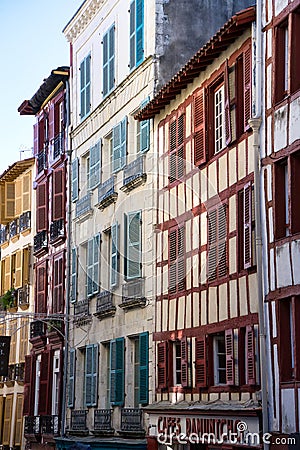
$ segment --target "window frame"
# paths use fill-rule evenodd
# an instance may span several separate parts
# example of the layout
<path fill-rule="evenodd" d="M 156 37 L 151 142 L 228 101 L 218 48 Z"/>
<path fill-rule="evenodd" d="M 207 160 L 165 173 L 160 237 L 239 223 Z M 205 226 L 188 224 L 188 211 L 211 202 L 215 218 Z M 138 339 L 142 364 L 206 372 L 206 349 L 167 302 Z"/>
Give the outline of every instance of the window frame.
<path fill-rule="evenodd" d="M 134 70 L 137 67 L 143 62 L 144 58 L 144 47 L 145 43 L 144 36 L 144 0 L 132 0 L 130 3 L 130 7 L 129 11 L 130 15 L 129 43 L 130 54 L 129 55 L 129 65 L 130 71 Z M 141 24 L 138 23 L 138 4 L 141 8 Z M 141 34 L 140 38 L 137 38 L 138 34 Z M 139 58 L 139 51 L 142 54 Z M 142 41 L 139 43 L 140 39 Z"/>

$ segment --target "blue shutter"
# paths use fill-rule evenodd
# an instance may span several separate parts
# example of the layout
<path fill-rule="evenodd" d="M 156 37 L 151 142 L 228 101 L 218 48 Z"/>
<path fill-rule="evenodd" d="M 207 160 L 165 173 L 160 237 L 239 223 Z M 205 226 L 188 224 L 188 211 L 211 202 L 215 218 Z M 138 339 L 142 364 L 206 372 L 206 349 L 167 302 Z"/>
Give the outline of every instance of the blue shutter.
<path fill-rule="evenodd" d="M 144 0 L 136 0 L 136 66 L 142 62 L 144 58 Z"/>
<path fill-rule="evenodd" d="M 109 83 L 108 79 L 109 75 L 109 62 L 108 51 L 109 41 L 108 43 L 109 36 L 108 31 L 103 37 L 103 96 L 107 95 L 109 89 L 108 87 Z"/>
<path fill-rule="evenodd" d="M 77 158 L 72 161 L 72 200 L 73 202 L 77 200 L 78 199 L 79 191 L 79 159 Z"/>
<path fill-rule="evenodd" d="M 121 128 L 120 123 L 114 127 L 113 130 L 113 136 L 112 141 L 113 139 L 112 146 L 113 146 L 112 153 L 112 172 L 116 172 L 120 169 L 121 165 Z"/>
<path fill-rule="evenodd" d="M 120 406 L 124 404 L 124 383 L 125 379 L 124 374 L 124 338 L 119 338 L 110 342 L 110 402 L 114 405 L 120 405 Z"/>
<path fill-rule="evenodd" d="M 111 287 L 116 287 L 118 284 L 118 259 L 119 237 L 119 227 L 118 223 L 114 223 L 111 227 L 111 270 L 110 283 Z"/>
<path fill-rule="evenodd" d="M 86 106 L 85 99 L 85 60 L 83 60 L 80 65 L 80 116 L 82 119 L 85 115 Z"/>
<path fill-rule="evenodd" d="M 122 121 L 120 125 L 121 129 L 121 146 L 120 150 L 121 158 L 121 168 L 122 168 L 126 165 L 127 145 L 127 117 L 125 117 Z"/>
<path fill-rule="evenodd" d="M 99 287 L 100 263 L 100 247 L 101 243 L 100 234 L 97 234 L 93 239 L 93 294 L 97 293 L 99 291 Z"/>
<path fill-rule="evenodd" d="M 149 150 L 150 142 L 150 120 L 145 120 L 140 122 L 140 151 L 143 153 L 148 151 Z M 143 109 L 149 101 L 149 98 L 148 98 L 142 102 L 140 108 L 141 109 Z"/>
<path fill-rule="evenodd" d="M 93 295 L 93 238 L 92 238 L 88 240 L 87 249 L 87 296 L 89 296 L 89 297 Z"/>
<path fill-rule="evenodd" d="M 70 302 L 74 302 L 76 301 L 77 289 L 77 251 L 76 247 L 73 247 L 71 253 L 71 298 Z"/>
<path fill-rule="evenodd" d="M 90 78 L 91 60 L 91 55 L 89 55 L 80 63 L 80 115 L 82 120 L 90 111 Z"/>
<path fill-rule="evenodd" d="M 115 83 L 115 27 L 114 25 L 110 28 L 109 33 L 109 82 L 108 87 L 110 92 L 113 88 Z"/>
<path fill-rule="evenodd" d="M 127 240 L 126 238 L 127 246 L 127 250 L 126 254 L 127 260 L 127 278 L 130 279 L 141 277 L 141 212 L 129 213 L 127 217 Z"/>
<path fill-rule="evenodd" d="M 139 369 L 139 403 L 143 405 L 148 404 L 149 380 L 149 336 L 148 332 L 144 332 L 139 335 L 139 360 L 140 364 Z"/>
<path fill-rule="evenodd" d="M 85 406 L 95 406 L 97 402 L 97 390 L 98 356 L 98 348 L 97 344 L 95 345 L 86 345 L 85 364 Z"/>
<path fill-rule="evenodd" d="M 92 404 L 93 406 L 97 405 L 98 389 L 98 346 L 96 343 L 93 347 L 93 362 L 92 381 Z"/>
<path fill-rule="evenodd" d="M 136 51 L 135 53 L 136 45 L 136 21 L 135 4 L 135 0 L 133 0 L 130 5 L 130 69 L 134 68 L 136 64 Z"/>
<path fill-rule="evenodd" d="M 89 179 L 89 189 L 94 189 L 101 181 L 101 144 L 99 141 L 97 144 L 90 149 L 90 156 Z"/>
<path fill-rule="evenodd" d="M 70 349 L 69 358 L 69 372 L 68 393 L 68 407 L 72 408 L 73 407 L 75 406 L 75 378 L 76 352 L 74 348 Z"/>

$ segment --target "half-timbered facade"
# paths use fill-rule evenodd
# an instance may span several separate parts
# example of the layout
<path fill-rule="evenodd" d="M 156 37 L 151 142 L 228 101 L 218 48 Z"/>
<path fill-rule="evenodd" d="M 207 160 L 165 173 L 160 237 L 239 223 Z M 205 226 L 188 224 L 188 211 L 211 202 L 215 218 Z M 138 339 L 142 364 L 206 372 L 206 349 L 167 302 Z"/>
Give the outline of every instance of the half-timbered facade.
<path fill-rule="evenodd" d="M 262 163 L 262 193 L 263 199 L 265 258 L 265 301 L 267 329 L 268 333 L 267 340 L 269 360 L 268 372 L 269 378 L 269 426 L 273 436 L 274 448 L 288 449 L 287 438 L 296 433 L 299 440 L 300 414 L 299 406 L 300 392 L 300 344 L 299 331 L 300 309 L 300 220 L 298 200 L 299 192 L 300 146 L 300 79 L 299 62 L 300 40 L 300 1 L 262 1 L 264 65 L 263 76 L 264 83 L 263 112 L 263 121 L 264 125 L 261 143 Z M 282 436 L 285 440 L 281 446 L 276 445 L 275 439 Z"/>
<path fill-rule="evenodd" d="M 34 138 L 35 173 L 33 185 L 36 198 L 36 227 L 33 245 L 35 284 L 34 319 L 30 325 L 30 342 L 32 346 L 30 354 L 25 359 L 25 390 L 23 411 L 25 418 L 25 437 L 30 448 L 40 448 L 46 445 L 55 446 L 54 436 L 59 434 L 61 421 L 63 370 L 63 353 L 65 322 L 66 262 L 67 205 L 67 143 L 66 136 L 68 116 L 66 97 L 66 85 L 69 75 L 69 68 L 60 67 L 51 73 L 31 99 L 24 101 L 18 109 L 21 115 L 35 115 Z"/>
<path fill-rule="evenodd" d="M 1 350 L 0 406 L 0 445 L 6 448 L 14 448 L 19 449 L 24 448 L 23 429 L 24 374 L 26 356 L 29 352 L 29 319 L 34 307 L 33 274 L 33 258 L 32 251 L 35 228 L 35 218 L 33 212 L 35 208 L 35 194 L 32 190 L 32 181 L 34 174 L 34 157 L 13 163 L 0 177 L 0 196 L 1 206 L 0 221 L 1 225 L 0 234 L 1 259 L 0 294 L 0 336 L 10 336 L 10 348 L 7 372 L 2 374 L 4 358 Z"/>
<path fill-rule="evenodd" d="M 150 418 L 148 448 L 164 449 L 169 441 L 177 449 L 217 448 L 239 444 L 239 448 L 249 445 L 259 445 L 258 441 L 249 444 L 238 423 L 245 422 L 249 432 L 259 433 L 261 416 L 257 394 L 260 389 L 258 346 L 258 309 L 255 240 L 254 193 L 254 164 L 253 135 L 249 125 L 252 103 L 252 24 L 255 20 L 255 9 L 249 8 L 233 16 L 220 30 L 177 74 L 135 118 L 142 120 L 154 118 L 154 128 L 157 139 L 158 167 L 158 203 L 156 223 L 156 290 L 154 346 L 155 350 L 155 401 L 146 408 Z M 230 441 L 230 432 L 236 433 L 237 441 Z M 204 433 L 214 433 L 210 439 L 203 437 Z M 222 441 L 222 433 L 227 433 L 227 440 Z"/>

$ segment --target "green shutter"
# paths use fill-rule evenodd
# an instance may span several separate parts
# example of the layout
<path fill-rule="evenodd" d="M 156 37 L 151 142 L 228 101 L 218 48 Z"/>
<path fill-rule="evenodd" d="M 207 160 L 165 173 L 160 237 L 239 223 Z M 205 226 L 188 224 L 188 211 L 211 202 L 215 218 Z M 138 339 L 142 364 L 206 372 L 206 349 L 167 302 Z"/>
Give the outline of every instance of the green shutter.
<path fill-rule="evenodd" d="M 75 302 L 76 301 L 77 289 L 77 251 L 76 247 L 73 247 L 71 253 L 71 302 Z"/>
<path fill-rule="evenodd" d="M 89 240 L 88 239 L 87 252 L 87 296 L 92 296 L 93 294 L 93 238 Z"/>
<path fill-rule="evenodd" d="M 120 123 L 114 127 L 113 130 L 113 134 L 112 143 L 113 147 L 112 154 L 112 172 L 114 172 L 118 171 L 121 167 L 121 128 Z"/>
<path fill-rule="evenodd" d="M 116 287 L 118 284 L 118 252 L 119 244 L 118 246 L 119 240 L 119 226 L 117 222 L 111 225 L 111 270 L 110 283 L 111 287 Z"/>
<path fill-rule="evenodd" d="M 100 249 L 101 241 L 100 234 L 97 234 L 93 239 L 93 294 L 97 293 L 99 290 L 99 281 L 100 269 Z"/>
<path fill-rule="evenodd" d="M 103 37 L 103 96 L 107 95 L 109 89 L 108 87 L 109 83 L 108 79 L 109 75 L 109 65 L 108 48 L 109 44 L 108 39 L 109 41 L 109 36 L 108 31 Z"/>
<path fill-rule="evenodd" d="M 127 250 L 126 254 L 127 260 L 127 278 L 130 279 L 141 277 L 141 212 L 139 211 L 133 213 L 129 213 L 127 217 L 127 236 L 126 240 L 127 244 Z"/>
<path fill-rule="evenodd" d="M 91 55 L 89 55 L 81 62 L 80 67 L 80 114 L 82 120 L 90 111 L 90 73 L 91 59 Z"/>
<path fill-rule="evenodd" d="M 85 102 L 85 60 L 83 60 L 80 65 L 80 108 L 80 115 L 82 119 L 85 115 L 85 109 L 86 111 Z"/>
<path fill-rule="evenodd" d="M 69 359 L 69 373 L 68 394 L 68 407 L 72 408 L 73 407 L 75 406 L 75 374 L 76 356 L 76 352 L 74 348 L 72 348 L 71 350 L 70 348 Z"/>
<path fill-rule="evenodd" d="M 72 161 L 72 200 L 73 202 L 77 200 L 78 199 L 79 191 L 79 159 L 77 158 Z"/>
<path fill-rule="evenodd" d="M 136 0 L 136 66 L 142 62 L 144 58 L 144 4 L 144 0 Z"/>
<path fill-rule="evenodd" d="M 135 7 L 135 0 L 133 0 L 130 5 L 130 69 L 134 68 L 136 64 L 136 55 L 135 51 L 136 45 L 136 25 L 135 20 L 136 22 L 135 16 L 136 18 Z"/>
<path fill-rule="evenodd" d="M 120 406 L 124 404 L 124 383 L 125 379 L 124 374 L 124 338 L 119 338 L 110 342 L 110 402 L 114 405 L 120 405 Z"/>
<path fill-rule="evenodd" d="M 127 145 L 127 117 L 125 117 L 122 121 L 120 125 L 121 129 L 121 147 L 120 151 L 121 157 L 121 168 L 122 168 L 126 165 Z"/>
<path fill-rule="evenodd" d="M 94 189 L 101 181 L 101 144 L 99 141 L 97 144 L 90 149 L 90 157 L 89 178 L 89 189 Z"/>
<path fill-rule="evenodd" d="M 103 96 L 107 95 L 114 87 L 114 67 L 115 61 L 114 63 L 115 57 L 115 26 L 113 25 L 103 37 Z"/>
<path fill-rule="evenodd" d="M 140 122 L 140 151 L 143 153 L 148 151 L 149 150 L 150 142 L 150 120 L 145 120 Z M 148 98 L 142 102 L 140 108 L 141 109 L 143 109 L 149 101 L 149 98 Z"/>
<path fill-rule="evenodd" d="M 97 378 L 98 370 L 98 345 L 86 345 L 85 364 L 85 406 L 95 406 L 97 402 L 97 382 L 98 376 Z"/>
<path fill-rule="evenodd" d="M 144 332 L 139 335 L 139 360 L 140 364 L 139 369 L 139 403 L 143 405 L 148 404 L 149 380 L 149 336 L 148 332 Z"/>

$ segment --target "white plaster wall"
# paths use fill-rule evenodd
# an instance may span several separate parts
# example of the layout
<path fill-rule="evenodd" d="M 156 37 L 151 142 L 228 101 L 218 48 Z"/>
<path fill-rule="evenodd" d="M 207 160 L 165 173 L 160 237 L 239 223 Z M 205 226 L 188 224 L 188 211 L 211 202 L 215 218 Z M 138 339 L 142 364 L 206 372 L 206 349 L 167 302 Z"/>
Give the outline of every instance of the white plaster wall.
<path fill-rule="evenodd" d="M 276 110 L 276 111 L 274 115 L 274 151 L 276 151 L 281 150 L 281 149 L 286 147 L 287 143 L 287 134 L 288 124 L 287 119 L 288 113 L 288 109 L 287 105 L 286 105 Z"/>
<path fill-rule="evenodd" d="M 296 426 L 296 417 L 295 419 L 296 412 L 295 397 L 295 393 L 293 389 L 282 389 L 281 391 L 282 425 L 282 432 L 288 434 L 295 432 Z"/>
<path fill-rule="evenodd" d="M 296 241 L 292 241 L 291 246 L 292 260 L 293 276 L 294 284 L 300 284 L 300 241 L 298 240 Z"/>
<path fill-rule="evenodd" d="M 291 144 L 298 139 L 300 139 L 300 97 L 297 97 L 290 105 L 289 127 L 289 144 Z"/>
<path fill-rule="evenodd" d="M 276 268 L 277 284 L 277 288 L 289 286 L 292 284 L 292 278 L 290 261 L 289 248 L 289 244 L 284 244 L 277 247 L 276 250 Z"/>
<path fill-rule="evenodd" d="M 277 16 L 288 4 L 288 0 L 275 0 L 275 15 Z"/>

